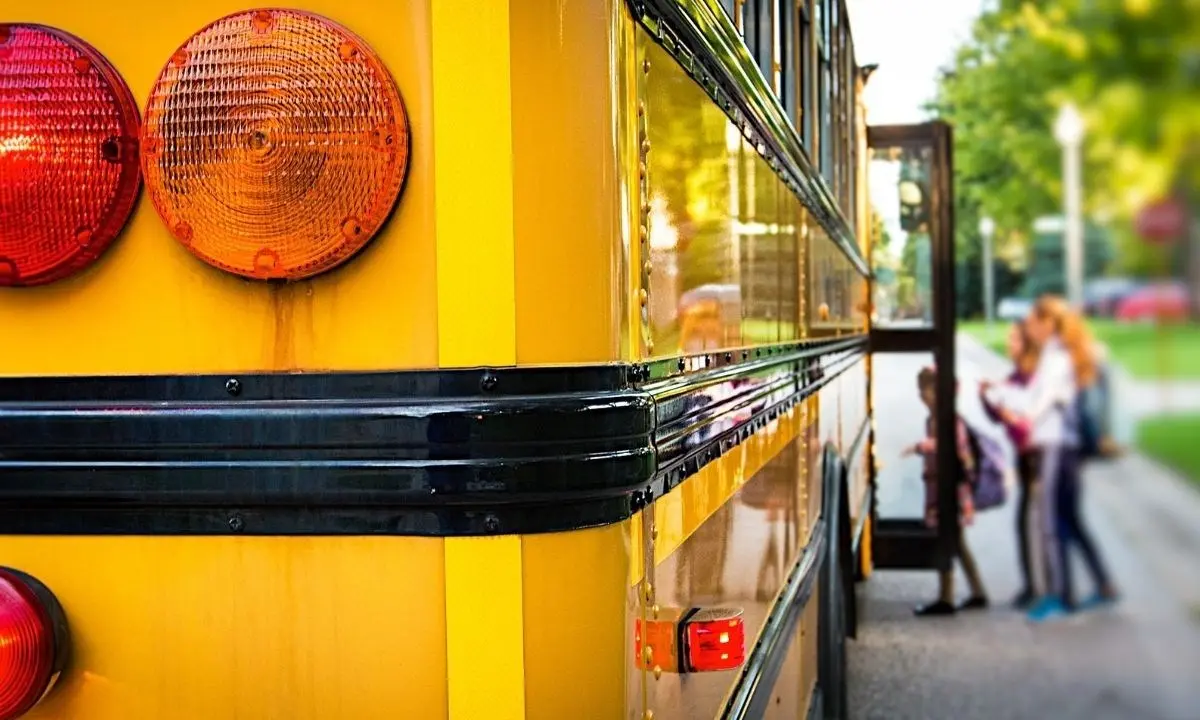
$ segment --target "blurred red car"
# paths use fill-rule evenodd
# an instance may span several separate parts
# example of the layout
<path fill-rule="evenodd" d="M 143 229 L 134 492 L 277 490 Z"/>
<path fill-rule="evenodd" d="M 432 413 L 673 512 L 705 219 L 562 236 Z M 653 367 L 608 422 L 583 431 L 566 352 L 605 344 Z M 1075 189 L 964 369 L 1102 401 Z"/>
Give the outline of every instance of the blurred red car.
<path fill-rule="evenodd" d="M 1129 294 L 1118 303 L 1114 317 L 1119 320 L 1130 321 L 1148 321 L 1157 318 L 1172 320 L 1183 320 L 1188 316 L 1189 300 L 1186 287 L 1178 283 L 1162 283 L 1143 287 Z"/>

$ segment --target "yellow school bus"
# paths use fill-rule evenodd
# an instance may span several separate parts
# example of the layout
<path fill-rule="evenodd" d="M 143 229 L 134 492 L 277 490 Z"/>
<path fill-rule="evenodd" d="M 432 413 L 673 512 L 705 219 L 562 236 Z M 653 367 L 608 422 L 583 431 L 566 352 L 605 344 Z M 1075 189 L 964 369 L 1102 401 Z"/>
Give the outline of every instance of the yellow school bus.
<path fill-rule="evenodd" d="M 191 720 L 242 719 L 844 717 L 844 637 L 853 630 L 853 577 L 869 566 L 868 424 L 861 84 L 842 1 L 568 0 L 309 0 L 247 9 L 245 0 L 176 3 L 10 0 L 0 17 L 0 720 Z"/>

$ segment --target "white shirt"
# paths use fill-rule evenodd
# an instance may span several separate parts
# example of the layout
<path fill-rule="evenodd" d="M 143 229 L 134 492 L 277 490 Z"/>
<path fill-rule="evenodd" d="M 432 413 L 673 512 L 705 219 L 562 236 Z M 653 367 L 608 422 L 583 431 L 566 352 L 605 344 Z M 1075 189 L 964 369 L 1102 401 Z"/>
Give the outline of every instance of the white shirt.
<path fill-rule="evenodd" d="M 1027 415 L 1032 423 L 1031 442 L 1036 447 L 1078 444 L 1077 430 L 1074 423 L 1067 423 L 1067 412 L 1076 402 L 1077 386 L 1072 358 L 1066 348 L 1057 337 L 1052 337 L 1043 347 L 1040 359 L 1029 388 Z"/>

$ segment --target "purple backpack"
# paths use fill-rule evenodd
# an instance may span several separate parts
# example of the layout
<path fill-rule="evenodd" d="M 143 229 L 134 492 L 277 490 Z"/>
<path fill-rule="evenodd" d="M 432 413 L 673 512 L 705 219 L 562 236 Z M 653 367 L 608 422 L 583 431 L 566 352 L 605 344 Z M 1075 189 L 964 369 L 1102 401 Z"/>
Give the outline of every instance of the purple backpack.
<path fill-rule="evenodd" d="M 1008 464 L 1002 446 L 994 439 L 985 434 L 979 432 L 964 420 L 976 471 L 973 479 L 973 492 L 976 512 L 1002 506 L 1006 500 L 1005 476 Z"/>

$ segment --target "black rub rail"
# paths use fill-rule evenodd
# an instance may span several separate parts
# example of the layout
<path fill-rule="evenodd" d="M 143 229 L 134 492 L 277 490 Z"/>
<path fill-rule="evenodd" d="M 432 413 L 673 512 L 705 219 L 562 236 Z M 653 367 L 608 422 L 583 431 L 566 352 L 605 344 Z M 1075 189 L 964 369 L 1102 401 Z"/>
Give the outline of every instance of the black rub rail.
<path fill-rule="evenodd" d="M 437 536 L 553 532 L 614 523 L 628 517 L 825 385 L 865 353 L 865 338 L 855 337 L 664 360 L 646 364 L 398 372 L 0 379 L 0 533 L 61 534 L 393 534 Z"/>

